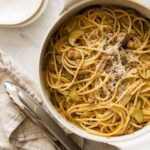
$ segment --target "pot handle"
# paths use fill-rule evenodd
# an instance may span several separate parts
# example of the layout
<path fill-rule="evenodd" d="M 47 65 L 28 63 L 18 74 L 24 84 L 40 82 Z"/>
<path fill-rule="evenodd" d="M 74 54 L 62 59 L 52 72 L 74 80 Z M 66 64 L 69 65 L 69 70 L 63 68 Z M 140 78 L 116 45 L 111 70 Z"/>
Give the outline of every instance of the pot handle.
<path fill-rule="evenodd" d="M 63 0 L 64 4 L 64 6 L 63 11 L 67 9 L 70 9 L 68 8 L 78 2 L 80 2 L 80 0 Z"/>

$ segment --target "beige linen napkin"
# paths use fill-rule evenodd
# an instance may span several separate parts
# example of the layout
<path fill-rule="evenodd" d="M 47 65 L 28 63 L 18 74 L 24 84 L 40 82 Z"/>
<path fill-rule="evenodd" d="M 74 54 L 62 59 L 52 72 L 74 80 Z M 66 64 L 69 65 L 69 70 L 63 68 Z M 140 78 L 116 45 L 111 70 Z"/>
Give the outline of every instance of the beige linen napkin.
<path fill-rule="evenodd" d="M 34 97 L 34 100 L 36 100 L 40 103 L 42 103 L 40 93 L 40 89 L 39 91 L 38 86 L 31 76 L 24 71 L 18 64 L 7 55 L 4 52 L 0 51 L 0 150 L 19 150 L 17 149 L 26 150 L 56 150 L 55 146 L 51 143 L 41 129 L 36 125 L 20 111 L 18 107 L 14 104 L 13 104 L 5 91 L 4 86 L 5 81 L 13 81 L 19 85 L 23 86 L 27 91 L 28 93 Z M 73 136 L 76 142 L 82 147 L 84 142 L 82 139 L 78 138 L 75 136 Z"/>

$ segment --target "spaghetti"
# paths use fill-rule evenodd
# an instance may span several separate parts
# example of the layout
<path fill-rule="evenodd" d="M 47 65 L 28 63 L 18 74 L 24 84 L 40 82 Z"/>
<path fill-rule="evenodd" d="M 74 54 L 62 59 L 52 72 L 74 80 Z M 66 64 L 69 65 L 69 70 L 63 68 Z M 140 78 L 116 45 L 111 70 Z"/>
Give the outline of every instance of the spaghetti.
<path fill-rule="evenodd" d="M 85 10 L 71 18 L 69 22 L 65 23 L 52 37 L 50 41 L 49 47 L 45 55 L 44 69 L 44 77 L 50 100 L 60 114 L 68 120 L 92 134 L 108 137 L 129 134 L 134 132 L 142 128 L 150 123 L 150 22 L 131 9 L 114 6 L 103 6 L 101 7 L 95 7 Z M 123 40 L 126 35 L 128 35 L 126 41 L 121 46 Z"/>

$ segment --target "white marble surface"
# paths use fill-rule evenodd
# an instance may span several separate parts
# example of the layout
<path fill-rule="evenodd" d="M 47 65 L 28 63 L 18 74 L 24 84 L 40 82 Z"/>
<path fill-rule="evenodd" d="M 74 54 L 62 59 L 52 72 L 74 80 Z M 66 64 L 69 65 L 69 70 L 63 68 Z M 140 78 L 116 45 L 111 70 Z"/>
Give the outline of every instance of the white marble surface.
<path fill-rule="evenodd" d="M 4 28 L 0 28 L 0 49 L 1 49 L 7 53 L 20 64 L 22 65 L 25 70 L 29 73 L 38 81 L 38 64 L 41 48 L 41 46 L 45 36 L 46 36 L 49 29 L 52 25 L 54 21 L 57 17 L 60 10 L 63 5 L 56 5 L 58 6 L 56 9 L 55 5 L 56 3 L 61 4 L 63 0 L 51 0 L 51 3 L 50 0 L 46 10 L 43 14 L 37 21 L 30 25 L 26 27 L 23 27 L 18 29 Z M 86 141 L 86 147 L 85 145 L 86 150 L 92 150 L 90 149 L 97 150 L 115 150 L 115 149 L 107 145 L 102 144 L 89 141 Z M 146 3 L 147 0 L 145 0 Z"/>
<path fill-rule="evenodd" d="M 0 28 L 0 49 L 1 49 L 7 53 L 20 64 L 23 66 L 26 71 L 30 73 L 33 77 L 37 79 L 38 77 L 38 62 L 41 49 L 41 46 L 44 38 L 47 34 L 48 31 L 52 25 L 54 21 L 57 17 L 60 10 L 61 10 L 61 6 L 63 6 L 63 4 L 61 5 L 57 5 L 57 8 L 54 6 L 58 3 L 62 3 L 62 0 L 51 0 L 48 5 L 45 11 L 41 17 L 33 23 L 30 25 L 25 27 L 19 28 Z"/>

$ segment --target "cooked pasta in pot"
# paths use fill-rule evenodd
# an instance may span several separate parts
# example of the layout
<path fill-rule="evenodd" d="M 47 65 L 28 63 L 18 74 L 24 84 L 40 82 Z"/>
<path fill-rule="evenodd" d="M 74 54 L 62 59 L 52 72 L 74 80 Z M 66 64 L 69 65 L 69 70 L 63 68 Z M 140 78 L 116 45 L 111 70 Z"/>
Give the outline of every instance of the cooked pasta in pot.
<path fill-rule="evenodd" d="M 51 37 L 48 49 L 45 54 L 43 79 L 45 80 L 45 85 L 48 91 L 50 100 L 59 113 L 68 120 L 90 133 L 101 136 L 109 137 L 123 135 L 132 133 L 142 128 L 150 123 L 150 23 L 148 19 L 144 18 L 134 10 L 127 8 L 123 8 L 116 6 L 103 6 L 101 7 L 95 7 L 87 9 L 70 18 L 68 22 L 64 23 L 56 33 Z"/>

